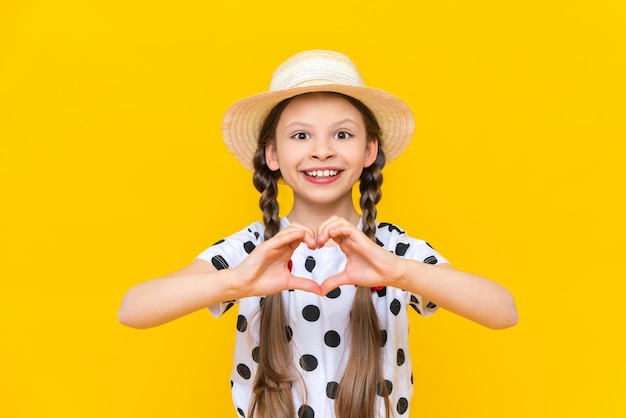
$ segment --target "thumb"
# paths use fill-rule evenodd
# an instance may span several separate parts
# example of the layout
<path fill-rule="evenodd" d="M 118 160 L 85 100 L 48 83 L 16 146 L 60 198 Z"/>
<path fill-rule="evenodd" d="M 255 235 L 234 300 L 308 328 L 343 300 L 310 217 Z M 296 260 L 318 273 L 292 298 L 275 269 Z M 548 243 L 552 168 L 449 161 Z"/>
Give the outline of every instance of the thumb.
<path fill-rule="evenodd" d="M 289 289 L 296 289 L 320 295 L 322 295 L 321 288 L 315 281 L 309 279 L 292 276 L 289 285 Z"/>
<path fill-rule="evenodd" d="M 346 275 L 342 272 L 327 278 L 321 283 L 320 288 L 320 294 L 324 296 L 333 290 L 337 288 L 342 285 L 351 284 L 348 279 Z"/>

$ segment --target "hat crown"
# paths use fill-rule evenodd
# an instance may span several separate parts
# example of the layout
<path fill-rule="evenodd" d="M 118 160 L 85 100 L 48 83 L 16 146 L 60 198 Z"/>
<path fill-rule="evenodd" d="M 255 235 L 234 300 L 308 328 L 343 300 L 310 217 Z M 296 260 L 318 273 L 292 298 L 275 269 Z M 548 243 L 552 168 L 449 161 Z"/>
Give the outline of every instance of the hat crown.
<path fill-rule="evenodd" d="M 313 51 L 306 51 L 295 55 L 283 63 L 274 71 L 270 84 L 270 92 L 302 87 L 329 85 L 364 86 L 364 82 L 354 63 L 346 55 L 333 51 L 315 50 Z"/>
<path fill-rule="evenodd" d="M 410 142 L 414 129 L 414 118 L 410 107 L 400 99 L 385 91 L 365 86 L 362 77 L 353 62 L 345 55 L 339 52 L 324 50 L 313 50 L 299 53 L 284 61 L 273 73 L 269 90 L 240 100 L 229 107 L 224 116 L 222 126 L 224 142 L 236 158 L 250 171 L 254 171 L 254 156 L 258 149 L 259 135 L 262 124 L 274 107 L 282 101 L 303 94 L 321 92 L 333 92 L 349 96 L 361 102 L 371 111 L 381 128 L 379 143 L 385 154 L 387 163 L 399 156 Z"/>

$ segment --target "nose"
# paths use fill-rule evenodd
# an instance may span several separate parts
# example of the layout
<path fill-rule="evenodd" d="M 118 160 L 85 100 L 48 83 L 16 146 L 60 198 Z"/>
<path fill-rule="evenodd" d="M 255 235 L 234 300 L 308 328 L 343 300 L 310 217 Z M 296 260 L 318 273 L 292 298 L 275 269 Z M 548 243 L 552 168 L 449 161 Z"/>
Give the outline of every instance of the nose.
<path fill-rule="evenodd" d="M 314 141 L 314 145 L 311 151 L 311 157 L 320 161 L 324 161 L 331 158 L 335 157 L 335 152 L 333 148 L 332 140 L 321 138 L 319 138 Z"/>

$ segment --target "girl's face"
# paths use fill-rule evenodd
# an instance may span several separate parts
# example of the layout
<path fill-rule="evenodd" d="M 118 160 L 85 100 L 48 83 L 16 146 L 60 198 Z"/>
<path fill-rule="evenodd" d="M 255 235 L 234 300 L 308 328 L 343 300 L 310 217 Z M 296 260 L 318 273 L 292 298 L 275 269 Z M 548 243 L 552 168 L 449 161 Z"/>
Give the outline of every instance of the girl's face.
<path fill-rule="evenodd" d="M 285 108 L 278 122 L 274 141 L 268 143 L 266 149 L 266 161 L 269 168 L 273 170 L 280 169 L 283 179 L 294 191 L 294 203 L 305 202 L 314 205 L 344 202 L 352 204 L 352 187 L 359 179 L 363 168 L 372 165 L 376 159 L 378 147 L 377 139 L 368 139 L 362 115 L 350 102 L 336 95 L 317 93 L 296 97 Z"/>

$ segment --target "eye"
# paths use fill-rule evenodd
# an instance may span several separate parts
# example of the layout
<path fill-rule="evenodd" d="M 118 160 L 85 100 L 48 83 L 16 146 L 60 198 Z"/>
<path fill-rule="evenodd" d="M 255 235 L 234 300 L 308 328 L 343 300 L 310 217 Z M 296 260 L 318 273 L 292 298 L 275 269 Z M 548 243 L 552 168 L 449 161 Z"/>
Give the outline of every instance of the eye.
<path fill-rule="evenodd" d="M 310 138 L 310 136 L 308 133 L 301 131 L 299 132 L 297 132 L 291 136 L 290 137 L 290 138 L 300 140 L 305 140 Z"/>
<path fill-rule="evenodd" d="M 354 136 L 350 133 L 346 131 L 338 131 L 334 136 L 335 139 L 344 140 L 349 139 Z"/>

